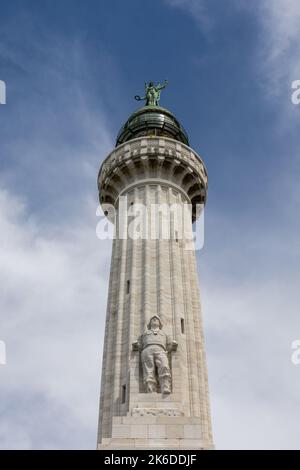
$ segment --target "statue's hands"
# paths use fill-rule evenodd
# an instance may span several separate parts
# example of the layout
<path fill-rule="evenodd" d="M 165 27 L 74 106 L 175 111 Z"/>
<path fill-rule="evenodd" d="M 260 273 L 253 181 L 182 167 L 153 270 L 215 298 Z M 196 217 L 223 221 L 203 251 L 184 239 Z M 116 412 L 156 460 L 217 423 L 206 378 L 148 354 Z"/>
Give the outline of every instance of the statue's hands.
<path fill-rule="evenodd" d="M 132 350 L 135 351 L 139 351 L 140 347 L 139 343 L 138 341 L 134 341 L 132 344 Z"/>

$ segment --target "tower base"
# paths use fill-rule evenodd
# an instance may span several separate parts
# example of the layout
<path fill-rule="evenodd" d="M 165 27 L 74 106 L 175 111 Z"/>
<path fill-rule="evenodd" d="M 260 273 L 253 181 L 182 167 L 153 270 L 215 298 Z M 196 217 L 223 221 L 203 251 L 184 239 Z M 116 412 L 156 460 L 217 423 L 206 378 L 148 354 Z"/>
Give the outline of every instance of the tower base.
<path fill-rule="evenodd" d="M 141 449 L 145 450 L 150 449 L 169 449 L 175 450 L 186 449 L 211 450 L 214 448 L 212 442 L 203 440 L 201 429 L 203 429 L 200 418 L 187 417 L 181 416 L 164 416 L 159 415 L 155 416 L 134 416 L 114 417 L 112 424 L 112 438 L 103 438 L 102 443 L 98 445 L 98 450 L 104 450 Z M 173 411 L 166 410 L 167 414 Z"/>

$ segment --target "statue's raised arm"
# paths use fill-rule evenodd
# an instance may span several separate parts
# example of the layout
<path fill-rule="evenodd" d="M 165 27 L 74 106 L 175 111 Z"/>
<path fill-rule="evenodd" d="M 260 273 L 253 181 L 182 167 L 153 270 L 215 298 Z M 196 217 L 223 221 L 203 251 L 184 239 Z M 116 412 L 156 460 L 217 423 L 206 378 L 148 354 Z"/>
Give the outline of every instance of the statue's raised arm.
<path fill-rule="evenodd" d="M 165 80 L 163 84 L 160 84 L 160 83 L 156 86 L 157 90 L 161 90 L 165 88 L 168 84 L 168 80 Z"/>

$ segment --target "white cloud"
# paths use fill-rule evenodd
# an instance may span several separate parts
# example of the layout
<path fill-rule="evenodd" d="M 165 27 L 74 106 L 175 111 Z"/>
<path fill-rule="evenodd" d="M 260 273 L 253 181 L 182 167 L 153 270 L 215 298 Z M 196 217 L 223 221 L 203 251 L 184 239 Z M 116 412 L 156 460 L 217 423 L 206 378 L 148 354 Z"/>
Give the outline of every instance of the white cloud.
<path fill-rule="evenodd" d="M 97 105 L 91 101 L 91 88 L 95 87 L 96 78 L 84 50 L 84 42 L 67 42 L 62 38 L 43 37 L 43 41 L 37 41 L 34 33 L 20 35 L 25 40 L 21 45 L 7 40 L 2 27 L 2 44 L 18 72 L 13 78 L 14 99 L 5 108 L 1 146 L 0 211 L 0 339 L 6 342 L 7 365 L 0 367 L 1 384 L 0 399 L 0 448 L 9 449 L 16 448 L 96 448 L 103 334 L 106 306 L 111 246 L 110 241 L 100 241 L 96 238 L 97 172 L 101 162 L 113 145 L 101 96 Z M 99 60 L 109 76 L 109 60 L 99 49 Z M 32 88 L 25 94 L 28 74 Z M 28 49 L 32 52 L 25 60 L 23 54 Z M 20 71 L 24 62 L 30 71 Z"/>
<path fill-rule="evenodd" d="M 258 27 L 256 45 L 253 55 L 253 74 L 257 81 L 262 85 L 266 99 L 276 102 L 274 107 L 278 106 L 278 130 L 281 134 L 292 124 L 297 124 L 299 120 L 298 106 L 293 105 L 291 101 L 292 91 L 292 81 L 300 79 L 300 5 L 299 0 L 267 0 L 248 2 L 244 0 L 232 0 L 227 7 L 234 13 L 245 12 L 250 16 L 256 16 Z M 169 6 L 183 10 L 192 17 L 201 30 L 206 31 L 211 29 L 213 24 L 223 20 L 217 6 L 205 0 L 165 0 Z"/>
<path fill-rule="evenodd" d="M 300 228 L 299 219 L 294 215 L 299 213 L 299 201 L 293 198 L 297 177 L 288 167 L 282 174 L 283 181 L 289 182 L 283 190 L 287 202 L 283 205 L 278 201 L 277 180 L 276 174 L 270 186 L 272 196 L 268 208 L 269 215 L 266 219 L 264 207 L 257 207 L 255 218 L 249 212 L 231 215 L 230 210 L 222 215 L 208 204 L 205 217 L 206 243 L 204 251 L 198 255 L 206 338 L 209 379 L 212 407 L 214 437 L 217 449 L 299 449 L 298 427 L 300 403 L 300 367 L 291 363 L 292 352 L 291 345 L 293 340 L 300 338 L 299 308 L 300 256 L 298 233 Z"/>
<path fill-rule="evenodd" d="M 1 339 L 5 341 L 7 349 L 7 365 L 1 367 L 1 405 L 0 448 L 10 448 L 69 447 L 93 447 L 96 437 L 101 356 L 110 252 L 110 241 L 98 241 L 95 232 L 96 220 L 94 203 L 83 204 L 78 211 L 78 220 L 62 228 L 56 227 L 56 236 L 52 235 L 27 213 L 26 204 L 7 191 L 0 190 L 0 242 L 1 250 L 0 279 L 2 290 L 0 301 L 1 323 Z M 77 431 L 70 436 L 62 432 L 62 427 L 70 431 L 70 423 L 76 423 Z M 80 217 L 83 212 L 88 213 L 89 223 L 81 224 Z M 59 428 L 60 441 L 51 442 Z M 15 402 L 24 404 L 24 410 Z"/>
<path fill-rule="evenodd" d="M 300 31 L 299 27 L 300 19 L 300 4 L 298 0 L 265 0 L 255 4 L 253 11 L 257 17 L 260 30 L 258 35 L 257 48 L 257 53 L 254 58 L 253 68 L 258 70 L 258 79 L 263 83 L 266 98 L 274 101 L 275 105 L 279 104 L 278 113 L 280 132 L 290 128 L 292 124 L 297 124 L 299 120 L 298 106 L 291 103 L 292 89 L 292 81 L 300 79 Z"/>
<path fill-rule="evenodd" d="M 204 0 L 164 0 L 168 5 L 174 8 L 179 8 L 192 16 L 198 26 L 205 32 L 209 31 L 212 26 L 212 17 L 208 14 L 205 2 Z"/>
<path fill-rule="evenodd" d="M 300 42 L 299 44 L 300 34 L 299 26 L 300 18 L 300 5 L 298 0 L 266 0 L 260 3 L 259 17 L 263 28 L 264 33 L 265 45 L 263 53 L 265 54 L 267 63 L 266 64 L 274 73 L 274 80 L 282 76 L 300 72 L 299 67 L 300 63 L 299 56 Z"/>
<path fill-rule="evenodd" d="M 207 342 L 207 353 L 208 359 L 214 435 L 216 447 L 220 449 L 299 449 L 298 426 L 300 399 L 300 368 L 291 364 L 291 341 L 300 335 L 298 303 L 298 290 L 299 280 L 285 279 L 282 283 L 274 275 L 266 282 L 253 281 L 246 285 L 241 283 L 234 286 L 224 286 L 222 282 L 211 284 L 203 283 L 203 302 Z"/>

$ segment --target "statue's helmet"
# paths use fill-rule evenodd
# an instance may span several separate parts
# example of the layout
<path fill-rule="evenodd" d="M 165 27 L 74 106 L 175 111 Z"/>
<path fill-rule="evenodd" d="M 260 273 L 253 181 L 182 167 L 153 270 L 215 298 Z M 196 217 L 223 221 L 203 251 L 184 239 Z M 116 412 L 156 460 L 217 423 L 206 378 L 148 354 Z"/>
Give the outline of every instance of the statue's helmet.
<path fill-rule="evenodd" d="M 153 318 L 159 319 L 158 320 L 160 325 L 159 326 L 160 330 L 161 328 L 162 330 L 163 324 L 159 315 L 156 314 L 151 317 L 147 326 L 148 329 L 151 329 L 151 322 Z"/>

